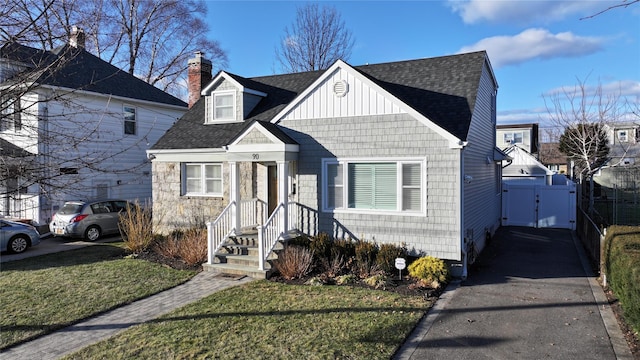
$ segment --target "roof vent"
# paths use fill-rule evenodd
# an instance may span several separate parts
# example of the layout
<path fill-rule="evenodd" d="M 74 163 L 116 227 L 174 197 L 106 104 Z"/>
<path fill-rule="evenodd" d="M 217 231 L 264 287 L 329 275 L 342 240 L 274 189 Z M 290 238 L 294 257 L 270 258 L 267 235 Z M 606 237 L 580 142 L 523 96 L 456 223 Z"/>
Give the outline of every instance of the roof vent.
<path fill-rule="evenodd" d="M 337 97 L 341 97 L 345 96 L 348 91 L 348 85 L 346 81 L 345 80 L 342 80 L 335 82 L 333 86 L 333 91 L 336 96 Z"/>

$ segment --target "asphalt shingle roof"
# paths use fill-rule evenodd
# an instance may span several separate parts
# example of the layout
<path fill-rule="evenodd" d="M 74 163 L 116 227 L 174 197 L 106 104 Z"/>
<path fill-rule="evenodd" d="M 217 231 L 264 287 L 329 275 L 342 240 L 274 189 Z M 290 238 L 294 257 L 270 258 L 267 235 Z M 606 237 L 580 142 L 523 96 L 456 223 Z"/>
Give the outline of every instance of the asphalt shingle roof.
<path fill-rule="evenodd" d="M 470 124 L 486 56 L 485 51 L 472 53 L 388 63 L 358 66 L 354 67 L 359 72 L 417 111 L 461 140 L 466 140 Z M 159 149 L 218 148 L 228 144 L 241 132 L 254 121 L 269 121 L 325 72 L 315 71 L 262 77 L 246 78 L 233 74 L 228 74 L 244 87 L 267 93 L 267 97 L 263 98 L 242 123 L 204 125 L 204 101 L 202 97 L 151 149 Z"/>
<path fill-rule="evenodd" d="M 10 41 L 0 48 L 0 58 L 9 59 L 30 65 L 32 67 L 29 74 L 31 80 L 41 84 L 86 91 L 184 107 L 188 106 L 185 102 L 106 62 L 83 49 L 79 49 L 66 45 L 50 51 L 45 51 L 33 48 Z"/>

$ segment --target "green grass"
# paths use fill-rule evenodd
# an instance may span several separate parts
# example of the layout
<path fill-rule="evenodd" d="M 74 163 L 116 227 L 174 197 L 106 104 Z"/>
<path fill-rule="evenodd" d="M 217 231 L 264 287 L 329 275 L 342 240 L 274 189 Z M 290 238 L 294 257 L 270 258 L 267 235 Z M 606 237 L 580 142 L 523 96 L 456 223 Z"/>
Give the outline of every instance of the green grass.
<path fill-rule="evenodd" d="M 120 244 L 99 244 L 81 249 L 46 255 L 1 264 L 0 285 L 2 292 L 2 311 L 0 311 L 0 349 L 72 324 L 80 320 L 148 296 L 184 282 L 191 278 L 195 273 L 191 271 L 178 271 L 147 261 L 123 258 L 125 252 Z"/>
<path fill-rule="evenodd" d="M 133 327 L 120 334 L 70 355 L 66 359 L 273 359 L 388 359 L 402 343 L 430 306 L 421 296 L 403 296 L 395 293 L 343 286 L 320 286 L 288 285 L 264 281 L 255 281 L 244 285 L 224 290 L 150 322 Z"/>

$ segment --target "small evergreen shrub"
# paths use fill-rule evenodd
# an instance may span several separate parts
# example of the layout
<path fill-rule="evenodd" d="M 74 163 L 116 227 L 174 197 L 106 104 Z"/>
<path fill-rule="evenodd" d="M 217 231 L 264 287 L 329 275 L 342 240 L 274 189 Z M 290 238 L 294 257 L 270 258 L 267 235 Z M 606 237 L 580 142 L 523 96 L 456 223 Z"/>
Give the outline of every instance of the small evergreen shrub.
<path fill-rule="evenodd" d="M 355 257 L 355 243 L 350 239 L 335 239 L 332 243 L 330 253 L 331 258 L 339 257 L 341 256 L 345 261 L 345 262 L 349 263 L 351 259 Z"/>
<path fill-rule="evenodd" d="M 381 244 L 376 257 L 376 263 L 383 272 L 390 274 L 397 272 L 397 270 L 395 267 L 395 258 L 406 258 L 407 254 L 407 250 L 405 246 L 399 246 L 391 244 Z"/>
<path fill-rule="evenodd" d="M 310 248 L 314 255 L 320 260 L 329 258 L 331 250 L 332 241 L 328 234 L 325 233 L 321 233 L 314 237 L 310 239 Z"/>
<path fill-rule="evenodd" d="M 355 253 L 354 270 L 360 277 L 365 278 L 376 274 L 381 271 L 377 265 L 375 261 L 378 251 L 377 244 L 367 241 L 362 240 L 355 243 Z"/>
<path fill-rule="evenodd" d="M 309 237 L 305 235 L 301 235 L 287 241 L 288 246 L 289 245 L 294 245 L 303 247 L 308 248 L 310 248 L 310 245 L 311 241 Z"/>
<path fill-rule="evenodd" d="M 313 265 L 313 253 L 307 248 L 302 247 L 300 246 L 292 245 L 287 247 L 278 255 L 278 259 L 273 263 L 276 269 L 285 279 L 290 280 L 304 277 L 310 273 Z"/>
<path fill-rule="evenodd" d="M 445 283 L 449 277 L 449 271 L 447 265 L 443 260 L 430 256 L 422 257 L 410 264 L 408 268 L 410 276 L 414 277 L 435 288 L 439 287 L 441 283 Z"/>

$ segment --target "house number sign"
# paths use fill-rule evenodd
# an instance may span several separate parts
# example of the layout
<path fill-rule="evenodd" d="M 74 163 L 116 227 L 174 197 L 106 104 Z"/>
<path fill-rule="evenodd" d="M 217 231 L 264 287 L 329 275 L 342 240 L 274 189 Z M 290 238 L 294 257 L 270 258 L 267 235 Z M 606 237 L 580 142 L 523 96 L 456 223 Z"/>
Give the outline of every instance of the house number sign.
<path fill-rule="evenodd" d="M 259 158 L 259 154 L 255 153 L 253 154 L 252 155 L 252 159 L 254 160 L 258 160 Z"/>

